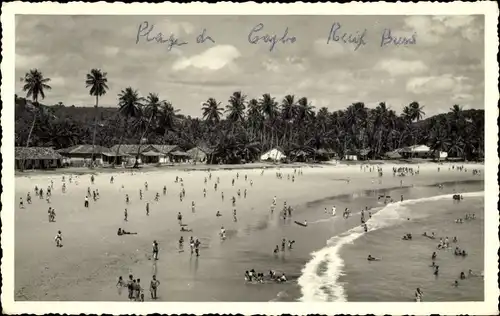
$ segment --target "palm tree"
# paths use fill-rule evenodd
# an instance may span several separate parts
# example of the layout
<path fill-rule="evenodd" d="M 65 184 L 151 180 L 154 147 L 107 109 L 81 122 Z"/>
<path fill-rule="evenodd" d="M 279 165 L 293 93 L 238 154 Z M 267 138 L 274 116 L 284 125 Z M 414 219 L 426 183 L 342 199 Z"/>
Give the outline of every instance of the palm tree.
<path fill-rule="evenodd" d="M 278 114 L 277 103 L 274 98 L 269 95 L 271 94 L 265 93 L 259 101 L 259 105 L 261 114 L 262 114 L 266 121 L 265 122 L 264 129 L 267 125 L 271 130 L 270 145 L 268 148 L 272 148 L 273 144 L 274 132 L 274 122 Z M 265 131 L 264 136 L 265 138 Z"/>
<path fill-rule="evenodd" d="M 118 103 L 119 107 L 119 113 L 124 116 L 125 119 L 124 130 L 120 138 L 119 144 L 117 148 L 116 153 L 115 159 L 113 163 L 114 166 L 119 153 L 120 147 L 123 141 L 123 137 L 128 129 L 128 123 L 130 118 L 137 118 L 141 116 L 141 110 L 143 98 L 139 96 L 138 91 L 128 86 L 125 90 L 121 90 L 120 94 L 118 95 L 119 101 Z"/>
<path fill-rule="evenodd" d="M 425 111 L 424 113 L 423 110 L 424 106 L 420 106 L 420 105 L 418 102 L 414 101 L 412 102 L 411 102 L 409 106 L 412 120 L 420 121 L 425 115 Z"/>
<path fill-rule="evenodd" d="M 32 98 L 34 110 L 34 116 L 33 120 L 28 136 L 27 140 L 26 147 L 29 147 L 31 136 L 36 120 L 40 105 L 38 101 L 40 96 L 43 100 L 45 97 L 45 90 L 49 90 L 52 88 L 47 84 L 52 79 L 48 78 L 44 78 L 43 74 L 37 69 L 31 69 L 20 81 L 24 82 L 23 91 L 26 92 L 26 98 Z"/>
<path fill-rule="evenodd" d="M 162 103 L 159 110 L 160 110 L 159 115 L 159 124 L 161 127 L 163 131 L 163 132 L 164 137 L 168 130 L 169 131 L 174 131 L 176 113 L 179 112 L 179 109 L 174 109 L 173 105 L 168 101 Z"/>
<path fill-rule="evenodd" d="M 243 122 L 244 118 L 245 104 L 246 95 L 243 95 L 241 91 L 237 91 L 233 93 L 228 102 L 229 103 L 226 107 L 226 113 L 228 113 L 227 118 L 230 122 L 234 123 L 239 122 Z"/>
<path fill-rule="evenodd" d="M 107 85 L 107 73 L 99 69 L 92 69 L 86 76 L 86 88 L 90 88 L 89 92 L 91 96 L 95 96 L 96 97 L 94 127 L 93 137 L 92 144 L 93 148 L 92 153 L 92 163 L 94 162 L 95 146 L 95 142 L 97 127 L 97 123 L 98 105 L 99 97 L 105 95 L 107 90 L 109 89 Z"/>
<path fill-rule="evenodd" d="M 290 127 L 291 123 L 292 124 L 297 112 L 297 106 L 294 95 L 286 95 L 283 99 L 281 105 L 281 116 L 283 120 L 283 124 L 285 125 L 283 139 L 284 142 L 286 140 L 287 132 L 287 131 Z M 289 133 L 289 140 L 291 140 L 291 130 Z"/>
<path fill-rule="evenodd" d="M 221 107 L 220 106 L 220 102 L 218 102 L 213 98 L 209 98 L 207 101 L 202 104 L 203 118 L 207 121 L 208 121 L 212 123 L 217 123 L 220 121 L 222 113 L 223 108 Z"/>
<path fill-rule="evenodd" d="M 43 99 L 45 98 L 45 90 L 50 90 L 51 88 L 48 84 L 51 79 L 49 78 L 44 78 L 43 74 L 37 69 L 32 69 L 27 73 L 25 74 L 24 78 L 21 78 L 21 81 L 24 82 L 23 91 L 26 92 L 26 98 L 31 97 L 33 102 L 33 119 L 28 135 L 26 143 L 26 148 L 30 147 L 29 146 L 32 134 L 36 121 L 39 110 L 40 112 L 39 96 Z M 24 157 L 21 164 L 22 168 L 24 168 Z"/>
<path fill-rule="evenodd" d="M 144 106 L 144 108 L 141 112 L 141 118 L 140 125 L 144 125 L 144 131 L 140 135 L 138 147 L 137 158 L 140 154 L 140 152 L 142 141 L 146 135 L 150 127 L 152 122 L 156 120 L 160 109 L 161 104 L 166 103 L 166 101 L 160 101 L 158 94 L 154 93 L 150 93 L 146 99 L 146 105 L 141 104 L 140 106 Z M 150 117 L 147 119 L 145 119 L 145 115 Z M 137 159 L 136 162 L 137 164 Z"/>

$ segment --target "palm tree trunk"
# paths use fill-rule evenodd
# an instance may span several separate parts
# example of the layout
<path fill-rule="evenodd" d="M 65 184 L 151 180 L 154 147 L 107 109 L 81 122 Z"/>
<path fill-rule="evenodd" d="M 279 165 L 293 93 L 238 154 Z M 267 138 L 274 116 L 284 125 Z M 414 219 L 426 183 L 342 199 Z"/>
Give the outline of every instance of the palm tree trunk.
<path fill-rule="evenodd" d="M 35 110 L 32 125 L 31 125 L 27 140 L 26 145 L 26 149 L 27 147 L 28 149 L 31 138 L 32 133 L 34 129 L 35 123 L 37 118 L 37 114 L 38 110 L 35 105 Z M 25 158 L 24 155 L 21 161 L 21 171 L 24 171 L 25 162 Z M 37 104 L 37 103 L 38 102 L 34 101 L 35 104 Z"/>
<path fill-rule="evenodd" d="M 144 131 L 141 135 L 139 141 L 138 150 L 134 167 L 137 167 L 138 165 L 138 158 L 140 154 L 141 144 L 141 142 L 148 130 L 151 124 L 152 118 L 153 118 L 153 114 L 152 113 L 148 121 L 148 123 Z"/>
<path fill-rule="evenodd" d="M 115 167 L 118 155 L 119 155 L 119 150 L 123 141 L 124 136 L 128 126 L 128 118 L 126 118 L 125 121 L 124 130 L 121 136 L 120 135 L 120 140 L 117 148 L 115 157 L 112 166 Z"/>
<path fill-rule="evenodd" d="M 97 127 L 97 123 L 98 107 L 98 95 L 96 95 L 96 103 L 95 107 L 96 111 L 95 110 L 94 127 L 93 137 L 92 148 L 91 165 L 91 169 L 92 168 L 94 164 L 95 148 L 95 143 Z"/>

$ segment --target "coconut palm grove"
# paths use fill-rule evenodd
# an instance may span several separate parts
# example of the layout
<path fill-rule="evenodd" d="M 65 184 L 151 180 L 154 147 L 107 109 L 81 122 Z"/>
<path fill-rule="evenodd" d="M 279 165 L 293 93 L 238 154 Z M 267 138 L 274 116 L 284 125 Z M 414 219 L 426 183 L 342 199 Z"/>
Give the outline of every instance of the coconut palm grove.
<path fill-rule="evenodd" d="M 484 109 L 464 109 L 458 104 L 445 105 L 449 112 L 425 118 L 425 107 L 416 101 L 404 106 L 402 113 L 397 113 L 382 101 L 374 108 L 367 108 L 363 102 L 356 102 L 346 106 L 343 110 L 330 111 L 325 107 L 317 108 L 304 96 L 286 95 L 281 101 L 266 92 L 257 98 L 251 98 L 242 91 L 236 91 L 225 100 L 217 100 L 208 96 L 206 101 L 201 100 L 200 117 L 186 116 L 169 101 L 168 97 L 149 91 L 139 91 L 131 87 L 124 87 L 117 97 L 117 107 L 99 107 L 99 97 L 107 92 L 110 81 L 103 70 L 93 68 L 82 81 L 89 91 L 89 103 L 95 101 L 94 107 L 78 107 L 60 102 L 53 105 L 42 104 L 42 100 L 51 92 L 50 78 L 45 76 L 41 70 L 31 69 L 22 79 L 24 96 L 15 95 L 15 146 L 34 146 L 64 148 L 79 144 L 90 144 L 108 147 L 119 144 L 138 144 L 143 142 L 161 144 L 175 144 L 186 150 L 198 146 L 211 152 L 213 157 L 208 163 L 241 163 L 256 161 L 261 153 L 273 148 L 279 148 L 292 160 L 305 159 L 309 161 L 322 160 L 326 152 L 342 159 L 350 151 L 365 151 L 367 159 L 382 159 L 388 153 L 402 147 L 425 144 L 433 150 L 447 152 L 449 158 L 468 160 L 480 160 L 484 158 Z"/>

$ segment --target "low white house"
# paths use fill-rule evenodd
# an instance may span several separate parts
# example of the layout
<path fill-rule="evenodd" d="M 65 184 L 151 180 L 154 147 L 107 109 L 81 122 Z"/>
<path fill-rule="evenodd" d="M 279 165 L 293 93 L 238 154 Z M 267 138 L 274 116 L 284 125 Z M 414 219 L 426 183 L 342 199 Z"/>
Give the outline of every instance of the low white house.
<path fill-rule="evenodd" d="M 276 148 L 274 148 L 261 155 L 260 160 L 264 161 L 267 160 L 271 160 L 278 161 L 282 159 L 286 158 L 286 155 L 281 151 Z"/>

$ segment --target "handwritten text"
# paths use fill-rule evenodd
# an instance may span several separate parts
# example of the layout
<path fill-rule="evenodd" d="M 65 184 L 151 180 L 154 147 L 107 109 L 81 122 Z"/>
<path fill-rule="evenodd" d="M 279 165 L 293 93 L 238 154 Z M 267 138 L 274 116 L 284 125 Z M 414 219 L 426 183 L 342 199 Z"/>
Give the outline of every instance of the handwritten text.
<path fill-rule="evenodd" d="M 362 46 L 366 45 L 365 37 L 367 32 L 366 28 L 362 32 L 358 31 L 355 34 L 341 31 L 342 25 L 337 22 L 332 24 L 327 41 L 327 45 L 332 41 L 338 42 L 346 44 L 352 44 L 355 46 L 354 51 L 358 50 Z"/>
<path fill-rule="evenodd" d="M 282 36 L 278 38 L 278 35 L 274 34 L 270 34 L 258 35 L 258 32 L 264 28 L 264 23 L 260 23 L 253 27 L 248 36 L 248 42 L 252 44 L 257 44 L 261 42 L 265 43 L 270 45 L 268 50 L 272 51 L 277 43 L 287 44 L 290 43 L 294 44 L 297 40 L 295 36 L 288 36 L 288 26 L 285 30 Z"/>

